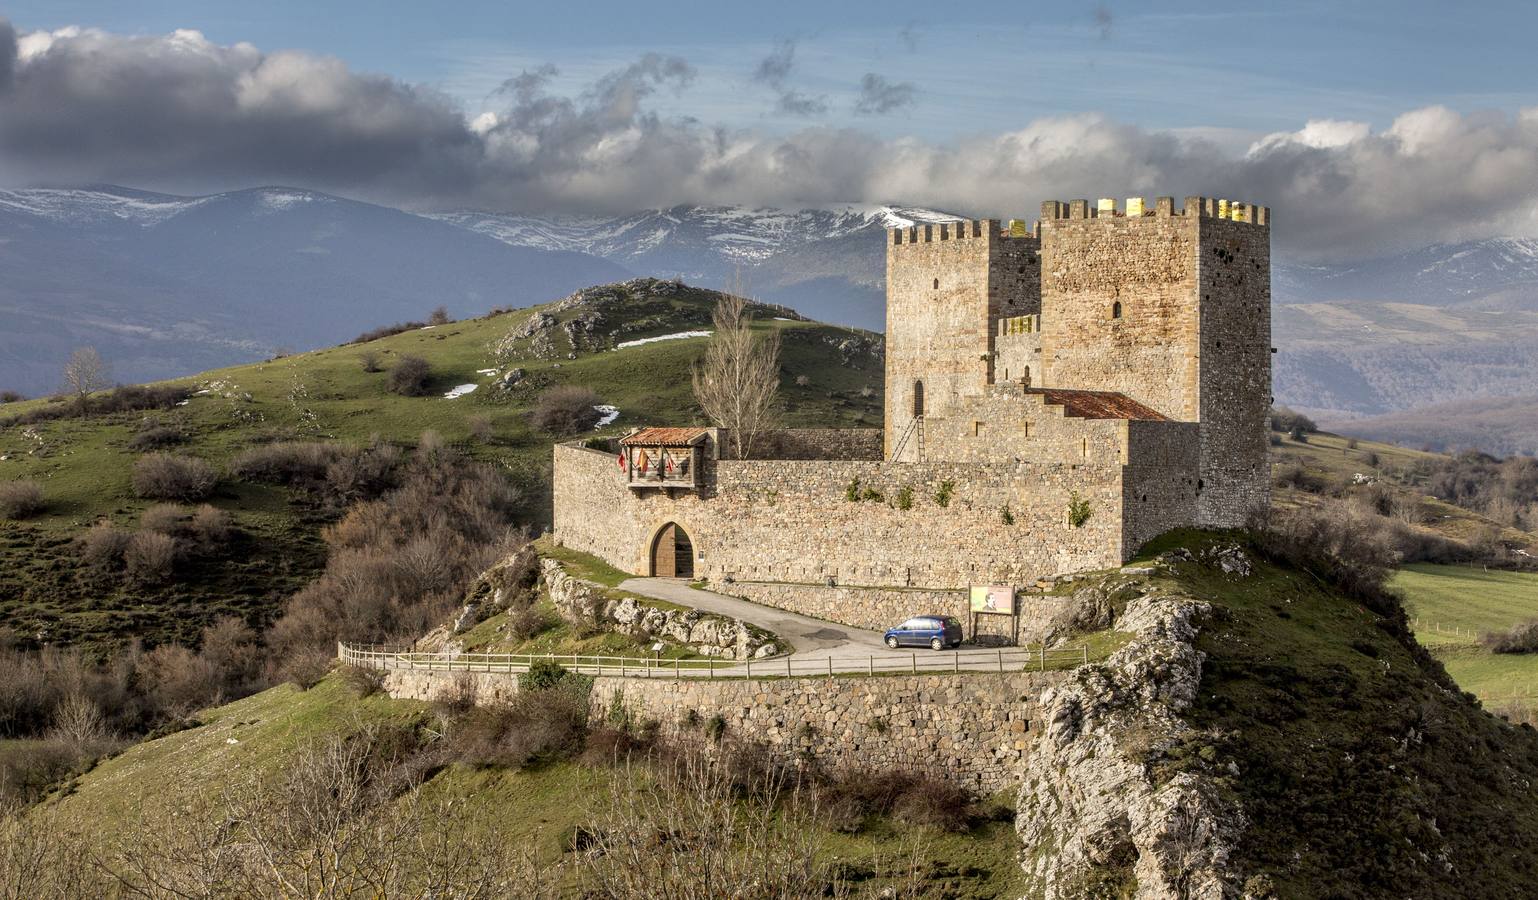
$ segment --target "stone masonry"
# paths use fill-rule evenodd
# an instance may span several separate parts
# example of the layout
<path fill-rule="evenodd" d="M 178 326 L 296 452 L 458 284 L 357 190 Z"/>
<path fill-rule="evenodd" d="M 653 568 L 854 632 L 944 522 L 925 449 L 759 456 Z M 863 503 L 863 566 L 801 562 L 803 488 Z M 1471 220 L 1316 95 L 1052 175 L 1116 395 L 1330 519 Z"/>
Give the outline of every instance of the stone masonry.
<path fill-rule="evenodd" d="M 1046 202 L 1035 226 L 980 220 L 892 229 L 887 234 L 886 410 L 883 430 L 778 431 L 762 441 L 751 460 L 722 459 L 723 434 L 714 428 L 688 445 L 697 460 L 682 487 L 628 478 L 613 454 L 567 444 L 554 448 L 554 540 L 639 575 L 664 569 L 710 580 L 954 591 L 979 583 L 1029 584 L 1043 577 L 1120 565 L 1149 540 L 1174 527 L 1236 527 L 1269 502 L 1265 421 L 1270 402 L 1270 212 L 1261 206 L 1202 197 L 1154 200 Z M 858 621 L 888 624 L 904 607 L 867 592 L 872 609 Z M 762 590 L 786 603 L 803 602 L 804 592 Z"/>

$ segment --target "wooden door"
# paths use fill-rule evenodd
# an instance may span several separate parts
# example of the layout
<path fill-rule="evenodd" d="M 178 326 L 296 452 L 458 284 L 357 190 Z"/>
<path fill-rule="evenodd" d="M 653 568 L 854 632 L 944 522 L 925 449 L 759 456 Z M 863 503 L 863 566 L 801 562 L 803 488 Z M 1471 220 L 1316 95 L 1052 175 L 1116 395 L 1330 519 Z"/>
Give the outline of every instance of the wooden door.
<path fill-rule="evenodd" d="M 669 523 L 660 530 L 655 540 L 652 555 L 652 574 L 656 577 L 675 577 L 677 557 L 676 540 L 677 525 Z"/>

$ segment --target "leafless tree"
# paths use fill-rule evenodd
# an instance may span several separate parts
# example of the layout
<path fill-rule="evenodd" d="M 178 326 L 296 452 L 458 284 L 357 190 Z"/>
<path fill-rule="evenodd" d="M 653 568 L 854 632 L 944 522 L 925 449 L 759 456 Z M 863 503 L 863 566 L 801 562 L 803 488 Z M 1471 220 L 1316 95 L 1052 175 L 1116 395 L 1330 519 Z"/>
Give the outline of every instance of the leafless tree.
<path fill-rule="evenodd" d="M 753 332 L 740 273 L 722 294 L 712 317 L 714 331 L 704 359 L 693 368 L 693 388 L 696 399 L 708 418 L 717 426 L 728 430 L 728 449 L 733 458 L 746 458 L 758 436 L 774 425 L 779 377 L 780 340 L 777 331 L 761 337 Z"/>
<path fill-rule="evenodd" d="M 77 403 L 84 407 L 89 394 L 104 389 L 110 385 L 108 378 L 108 367 L 105 361 L 95 348 L 87 346 L 75 349 L 64 367 L 63 376 L 67 389 L 76 399 Z"/>

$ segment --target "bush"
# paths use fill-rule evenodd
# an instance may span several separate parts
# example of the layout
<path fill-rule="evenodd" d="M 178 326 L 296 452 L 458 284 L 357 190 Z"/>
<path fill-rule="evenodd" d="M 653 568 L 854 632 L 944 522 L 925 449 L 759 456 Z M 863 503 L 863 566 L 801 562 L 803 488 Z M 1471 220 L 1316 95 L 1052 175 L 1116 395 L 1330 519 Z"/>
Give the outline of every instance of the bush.
<path fill-rule="evenodd" d="M 481 415 L 467 417 L 466 422 L 467 430 L 472 438 L 482 444 L 488 444 L 493 440 L 494 430 L 489 417 Z"/>
<path fill-rule="evenodd" d="M 381 359 L 380 354 L 376 351 L 369 350 L 359 354 L 358 358 L 360 362 L 362 369 L 365 373 L 377 373 L 383 370 L 380 364 Z"/>
<path fill-rule="evenodd" d="M 491 707 L 475 707 L 466 711 L 449 724 L 445 738 L 445 754 L 449 761 L 475 766 L 494 766 L 517 769 L 535 761 L 572 757 L 583 750 L 588 711 L 586 698 L 576 693 L 559 689 L 517 694 L 508 704 Z"/>
<path fill-rule="evenodd" d="M 171 536 L 151 531 L 139 531 L 128 540 L 123 556 L 127 573 L 131 579 L 141 584 L 150 585 L 164 583 L 171 576 L 178 548 L 176 540 Z"/>
<path fill-rule="evenodd" d="M 85 568 L 98 574 L 104 574 L 118 569 L 123 563 L 125 554 L 131 535 L 106 523 L 100 523 L 94 526 L 78 539 L 76 543 L 80 561 Z"/>
<path fill-rule="evenodd" d="M 1311 572 L 1381 615 L 1403 619 L 1401 599 L 1386 588 L 1386 581 L 1401 559 L 1388 538 L 1388 530 L 1374 522 L 1388 524 L 1383 520 L 1363 515 L 1344 504 L 1334 504 L 1327 508 L 1273 509 L 1253 524 L 1258 548 L 1268 557 Z"/>
<path fill-rule="evenodd" d="M 519 687 L 522 692 L 531 692 L 549 690 L 558 686 L 569 673 L 565 668 L 551 660 L 537 660 L 532 663 L 527 671 L 519 676 Z"/>
<path fill-rule="evenodd" d="M 526 641 L 545 631 L 550 627 L 550 623 L 544 614 L 532 605 L 524 609 L 508 611 L 506 622 L 506 633 L 510 639 L 517 641 Z"/>
<path fill-rule="evenodd" d="M 1093 513 L 1089 501 L 1081 497 L 1076 490 L 1071 492 L 1067 510 L 1069 524 L 1075 528 L 1081 528 L 1087 523 Z"/>
<path fill-rule="evenodd" d="M 42 487 L 33 481 L 10 481 L 0 485 L 0 517 L 15 520 L 30 518 L 42 512 L 46 505 Z"/>
<path fill-rule="evenodd" d="M 17 392 L 9 390 L 0 391 L 0 404 L 20 402 L 26 399 L 23 395 Z"/>
<path fill-rule="evenodd" d="M 135 464 L 132 475 L 132 483 L 137 496 L 152 499 L 190 501 L 203 499 L 211 493 L 217 481 L 217 474 L 213 467 L 199 458 L 165 453 L 153 453 L 141 457 Z"/>
<path fill-rule="evenodd" d="M 589 388 L 573 385 L 563 385 L 548 390 L 539 397 L 531 416 L 531 422 L 537 428 L 557 436 L 563 436 L 593 429 L 601 416 L 596 407 L 601 402 L 596 394 Z"/>
<path fill-rule="evenodd" d="M 1284 406 L 1272 407 L 1270 418 L 1271 429 L 1278 432 L 1291 434 L 1295 432 L 1300 433 L 1317 432 L 1318 428 L 1315 422 L 1305 415 L 1296 412 Z"/>
<path fill-rule="evenodd" d="M 966 831 L 974 817 L 974 804 L 967 792 L 945 781 L 904 771 L 888 770 L 876 772 L 862 771 L 848 772 L 828 778 L 820 791 L 820 799 L 828 806 L 833 826 L 846 831 L 858 831 L 867 817 L 873 815 L 890 815 L 906 823 L 955 832 Z"/>
<path fill-rule="evenodd" d="M 1529 620 L 1516 625 L 1507 631 L 1482 634 L 1481 643 L 1493 653 L 1506 654 L 1522 654 L 1538 652 L 1538 620 Z"/>
<path fill-rule="evenodd" d="M 404 396 L 424 396 L 428 394 L 431 375 L 431 367 L 427 360 L 415 355 L 404 355 L 390 369 L 388 380 L 388 388 L 391 392 Z"/>
<path fill-rule="evenodd" d="M 450 324 L 452 321 L 445 306 L 441 305 L 432 310 L 428 318 L 428 325 L 435 326 Z"/>
<path fill-rule="evenodd" d="M 189 527 L 190 534 L 207 549 L 228 541 L 234 531 L 230 515 L 222 510 L 207 504 L 199 507 L 193 515 Z"/>
<path fill-rule="evenodd" d="M 420 322 L 405 322 L 379 327 L 363 333 L 354 338 L 350 343 L 354 344 L 365 343 L 413 330 L 418 330 L 425 327 L 428 323 Z"/>
<path fill-rule="evenodd" d="M 157 504 L 147 509 L 141 516 L 140 520 L 141 528 L 147 531 L 173 536 L 180 530 L 188 515 L 186 509 L 174 504 Z"/>
<path fill-rule="evenodd" d="M 158 710 L 174 719 L 184 718 L 198 710 L 217 703 L 222 694 L 222 680 L 218 671 L 210 661 L 180 645 L 163 645 L 143 655 L 135 666 L 135 674 Z"/>
<path fill-rule="evenodd" d="M 361 699 L 384 692 L 384 674 L 379 670 L 368 667 L 352 665 L 348 665 L 341 668 L 342 680 L 355 696 Z"/>

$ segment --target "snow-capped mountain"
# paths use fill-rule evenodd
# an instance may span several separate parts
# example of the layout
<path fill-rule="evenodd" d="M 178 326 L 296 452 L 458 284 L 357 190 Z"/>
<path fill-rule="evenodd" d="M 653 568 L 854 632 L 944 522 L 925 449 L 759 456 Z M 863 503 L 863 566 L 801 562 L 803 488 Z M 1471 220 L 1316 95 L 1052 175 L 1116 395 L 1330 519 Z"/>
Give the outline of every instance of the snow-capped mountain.
<path fill-rule="evenodd" d="M 740 276 L 750 292 L 766 300 L 794 307 L 803 314 L 822 321 L 880 330 L 884 328 L 884 229 L 957 220 L 959 216 L 927 209 L 853 203 L 795 210 L 764 208 L 681 206 L 610 217 L 549 217 L 473 212 L 452 212 L 433 216 L 516 246 L 581 252 L 607 259 L 641 274 L 680 278 L 702 286 L 721 287 Z"/>
<path fill-rule="evenodd" d="M 1492 309 L 1521 308 L 1538 310 L 1538 239 L 1505 237 L 1451 244 L 1439 244 L 1376 258 L 1335 264 L 1303 265 L 1278 262 L 1274 267 L 1274 295 L 1283 302 L 1356 301 L 1386 301 L 1420 303 L 1437 306 L 1479 306 Z"/>
<path fill-rule="evenodd" d="M 164 378 L 259 358 L 279 348 L 299 350 L 339 343 L 380 324 L 422 318 L 439 303 L 455 314 L 477 314 L 497 305 L 518 306 L 547 301 L 581 287 L 631 277 L 623 267 L 585 254 L 513 246 L 457 227 L 394 209 L 293 188 L 260 188 L 199 197 L 181 197 L 113 187 L 0 191 L 0 356 L 0 387 L 34 394 L 58 388 L 60 366 L 74 347 L 93 343 L 112 363 L 115 377 L 128 382 Z"/>

